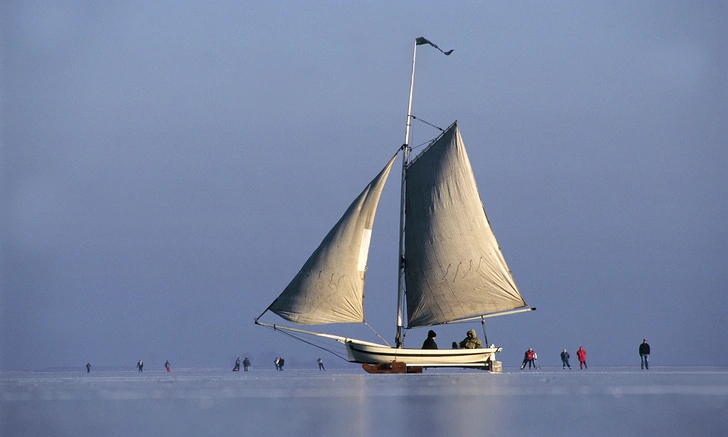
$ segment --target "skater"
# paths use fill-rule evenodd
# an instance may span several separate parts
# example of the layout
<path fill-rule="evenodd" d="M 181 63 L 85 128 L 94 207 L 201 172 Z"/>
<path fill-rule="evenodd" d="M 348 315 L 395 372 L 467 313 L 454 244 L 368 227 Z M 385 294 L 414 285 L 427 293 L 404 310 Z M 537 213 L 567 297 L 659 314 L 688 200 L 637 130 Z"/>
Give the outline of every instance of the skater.
<path fill-rule="evenodd" d="M 562 353 L 560 355 L 562 362 L 562 369 L 565 369 L 567 366 L 570 370 L 571 368 L 569 362 L 570 355 L 569 354 L 565 348 Z"/>
<path fill-rule="evenodd" d="M 643 339 L 643 343 L 639 347 L 639 353 L 641 360 L 641 369 L 649 369 L 649 362 L 648 362 L 650 351 L 650 347 L 646 339 Z"/>
<path fill-rule="evenodd" d="M 138 368 L 138 372 L 142 372 L 143 370 L 143 361 L 140 359 L 137 364 L 136 367 Z"/>
<path fill-rule="evenodd" d="M 577 351 L 577 357 L 579 361 L 580 369 L 582 369 L 582 365 L 583 365 L 583 369 L 587 369 L 586 356 L 586 352 L 581 345 Z"/>
<path fill-rule="evenodd" d="M 481 348 L 482 346 L 481 340 L 477 338 L 475 329 L 470 329 L 466 334 L 466 338 L 459 343 L 460 348 L 468 349 L 472 349 Z"/>
<path fill-rule="evenodd" d="M 533 359 L 534 370 L 535 369 L 540 370 L 540 366 L 538 365 L 538 361 L 537 354 L 534 350 Z"/>
<path fill-rule="evenodd" d="M 278 361 L 278 367 L 280 371 L 283 371 L 284 362 L 284 358 L 285 357 L 281 356 Z"/>
<path fill-rule="evenodd" d="M 91 367 L 91 365 L 89 361 L 86 366 L 87 370 L 87 373 L 90 373 Z"/>
<path fill-rule="evenodd" d="M 323 362 L 321 358 L 318 358 L 317 363 L 318 363 L 319 369 L 320 371 L 324 371 L 326 370 L 324 366 Z"/>
<path fill-rule="evenodd" d="M 169 360 L 166 360 L 165 365 L 164 365 L 167 372 L 170 372 L 171 371 L 170 364 Z"/>
<path fill-rule="evenodd" d="M 239 371 L 240 367 L 240 358 L 239 356 L 236 360 L 234 368 L 233 367 L 232 371 Z"/>
<path fill-rule="evenodd" d="M 431 330 L 428 333 L 427 339 L 425 340 L 423 344 L 422 349 L 438 349 L 438 347 L 435 341 L 436 335 L 435 331 Z"/>
<path fill-rule="evenodd" d="M 535 354 L 535 353 L 532 348 L 530 348 L 525 352 L 523 361 L 521 366 L 520 369 L 523 370 L 528 363 L 529 370 L 533 366 L 535 370 L 534 358 Z"/>
<path fill-rule="evenodd" d="M 280 371 L 280 358 L 278 357 L 276 357 L 274 361 L 275 367 L 276 367 L 276 371 Z"/>
<path fill-rule="evenodd" d="M 248 371 L 250 367 L 251 364 L 249 359 L 246 357 L 243 361 L 244 371 Z"/>

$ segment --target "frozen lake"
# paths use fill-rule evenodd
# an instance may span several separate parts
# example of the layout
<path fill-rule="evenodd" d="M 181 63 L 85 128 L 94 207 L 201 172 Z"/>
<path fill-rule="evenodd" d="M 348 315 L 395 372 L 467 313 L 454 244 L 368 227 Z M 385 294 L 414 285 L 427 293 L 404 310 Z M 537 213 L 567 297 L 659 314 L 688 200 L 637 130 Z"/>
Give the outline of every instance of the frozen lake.
<path fill-rule="evenodd" d="M 227 369 L 184 369 L 167 372 L 98 371 L 86 372 L 0 372 L 0 436 L 22 436 L 294 436 L 457 436 L 461 435 L 550 436 L 724 436 L 728 427 L 728 367 L 655 367 L 647 371 L 623 367 L 591 368 L 587 371 L 546 368 L 536 371 L 505 369 L 503 374 L 453 370 L 426 370 L 424 374 L 396 375 L 369 375 L 356 368 L 320 371 L 288 369 L 282 372 L 254 369 L 249 372 L 231 372 Z"/>

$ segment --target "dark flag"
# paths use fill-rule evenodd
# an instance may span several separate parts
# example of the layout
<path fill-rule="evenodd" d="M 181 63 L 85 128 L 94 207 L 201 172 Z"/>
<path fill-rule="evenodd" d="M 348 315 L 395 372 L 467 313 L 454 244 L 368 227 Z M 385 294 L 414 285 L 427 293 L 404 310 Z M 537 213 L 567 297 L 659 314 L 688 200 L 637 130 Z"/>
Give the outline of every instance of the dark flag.
<path fill-rule="evenodd" d="M 419 37 L 417 38 L 416 39 L 416 45 L 421 45 L 428 44 L 442 52 L 444 54 L 448 56 L 453 52 L 453 50 L 445 51 L 441 49 L 436 45 L 430 41 L 423 37 Z"/>

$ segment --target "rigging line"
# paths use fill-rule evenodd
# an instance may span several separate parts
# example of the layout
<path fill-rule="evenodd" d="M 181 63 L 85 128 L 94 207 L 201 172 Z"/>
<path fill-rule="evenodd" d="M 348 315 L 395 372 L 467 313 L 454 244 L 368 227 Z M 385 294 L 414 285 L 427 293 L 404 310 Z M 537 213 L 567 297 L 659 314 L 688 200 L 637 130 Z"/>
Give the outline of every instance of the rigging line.
<path fill-rule="evenodd" d="M 387 346 L 391 347 L 391 346 L 376 330 L 370 325 L 365 321 L 364 324 L 371 329 L 374 334 L 380 338 Z"/>
<path fill-rule="evenodd" d="M 413 115 L 412 114 L 412 118 L 430 126 L 441 131 L 442 133 L 445 130 L 435 125 L 424 120 L 420 119 Z"/>
<path fill-rule="evenodd" d="M 433 140 L 428 140 L 424 142 L 410 148 L 410 150 L 415 150 L 428 145 L 432 144 Z"/>
<path fill-rule="evenodd" d="M 289 336 L 295 339 L 315 347 L 323 350 L 330 353 L 335 356 L 347 362 L 348 362 L 348 358 L 345 358 L 338 353 L 326 348 L 296 336 L 288 332 L 281 330 L 277 330 L 274 328 L 269 328 L 276 331 Z"/>

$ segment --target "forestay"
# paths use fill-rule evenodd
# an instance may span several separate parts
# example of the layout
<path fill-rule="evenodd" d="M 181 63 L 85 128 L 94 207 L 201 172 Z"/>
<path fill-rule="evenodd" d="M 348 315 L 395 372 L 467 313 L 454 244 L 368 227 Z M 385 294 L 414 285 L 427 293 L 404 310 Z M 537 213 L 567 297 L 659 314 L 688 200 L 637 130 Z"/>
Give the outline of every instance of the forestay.
<path fill-rule="evenodd" d="M 456 121 L 432 144 L 407 167 L 406 176 L 405 276 L 408 328 L 445 323 L 469 317 L 527 306 L 518 290 L 500 250 L 482 205 L 470 163 Z"/>
<path fill-rule="evenodd" d="M 364 322 L 363 306 L 364 284 L 371 233 L 376 211 L 382 190 L 397 155 L 395 155 L 384 168 L 352 203 L 338 222 L 331 230 L 290 283 L 268 309 L 293 323 L 305 325 L 335 323 Z"/>

